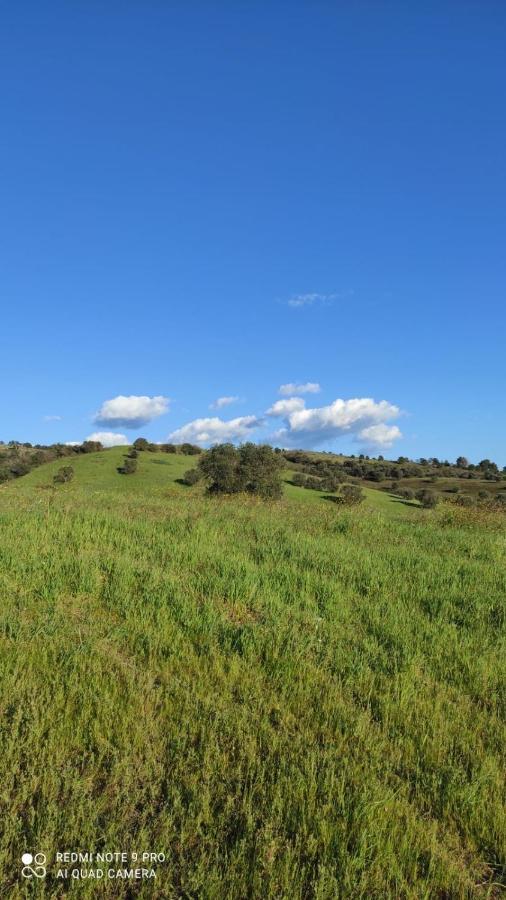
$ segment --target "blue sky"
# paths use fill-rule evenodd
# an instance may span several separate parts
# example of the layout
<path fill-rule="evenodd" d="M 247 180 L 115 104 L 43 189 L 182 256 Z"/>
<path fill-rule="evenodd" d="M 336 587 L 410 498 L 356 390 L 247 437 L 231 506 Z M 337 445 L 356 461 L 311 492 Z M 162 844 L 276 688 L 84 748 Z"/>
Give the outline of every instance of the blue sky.
<path fill-rule="evenodd" d="M 0 229 L 1 362 L 0 437 L 38 442 L 81 440 L 99 430 L 165 441 L 169 434 L 261 439 L 273 435 L 282 443 L 391 455 L 490 458 L 506 465 L 505 367 L 506 69 L 506 6 L 501 2 L 373 2 L 369 3 L 95 2 L 3 3 L 0 37 L 1 182 Z M 277 400 L 300 398 L 278 415 L 271 411 Z M 236 397 L 235 401 L 210 410 L 219 397 Z M 319 391 L 299 392 L 306 383 L 321 385 Z M 300 387 L 289 395 L 278 388 L 291 383 Z M 136 399 L 104 407 L 119 396 Z M 191 425 L 200 418 L 219 422 Z"/>

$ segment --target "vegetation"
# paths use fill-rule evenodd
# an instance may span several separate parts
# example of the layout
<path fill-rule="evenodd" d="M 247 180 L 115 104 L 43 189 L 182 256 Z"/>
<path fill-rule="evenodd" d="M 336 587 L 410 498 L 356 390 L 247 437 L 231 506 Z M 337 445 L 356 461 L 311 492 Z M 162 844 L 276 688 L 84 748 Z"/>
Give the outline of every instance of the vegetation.
<path fill-rule="evenodd" d="M 199 470 L 202 476 L 208 483 L 208 489 L 210 493 L 230 494 L 244 492 L 268 499 L 279 499 L 282 494 L 281 475 L 282 461 L 270 446 L 246 443 L 238 448 L 231 444 L 216 445 L 199 458 Z"/>
<path fill-rule="evenodd" d="M 364 490 L 366 501 L 353 510 L 323 502 L 323 495 L 286 484 L 288 500 L 266 505 L 247 495 L 209 497 L 176 484 L 189 460 L 181 454 L 150 453 L 134 479 L 117 479 L 114 472 L 124 452 L 120 448 L 74 459 L 75 477 L 64 492 L 52 487 L 57 460 L 0 489 L 0 565 L 2 660 L 0 753 L 3 765 L 0 874 L 5 896 L 18 896 L 19 845 L 51 852 L 56 848 L 107 849 L 145 847 L 167 853 L 155 884 L 139 884 L 136 897 L 341 899 L 348 898 L 499 897 L 505 882 L 503 849 L 506 821 L 503 797 L 506 554 L 503 514 L 485 505 L 466 509 L 449 502 L 424 511 L 376 490 Z M 81 882 L 79 897 L 131 897 L 129 885 Z M 40 896 L 64 896 L 50 873 Z"/>
<path fill-rule="evenodd" d="M 420 503 L 422 507 L 428 509 L 433 508 L 437 505 L 438 501 L 438 496 L 433 490 L 423 489 L 417 492 L 416 497 Z"/>
<path fill-rule="evenodd" d="M 65 466 L 59 468 L 57 473 L 53 477 L 54 483 L 65 483 L 71 481 L 74 475 L 74 470 L 72 466 Z"/>
<path fill-rule="evenodd" d="M 86 441 L 78 445 L 56 444 L 46 446 L 12 441 L 6 444 L 0 440 L 0 484 L 27 475 L 32 469 L 57 459 L 73 457 L 83 454 L 98 452 L 104 449 L 99 442 Z"/>

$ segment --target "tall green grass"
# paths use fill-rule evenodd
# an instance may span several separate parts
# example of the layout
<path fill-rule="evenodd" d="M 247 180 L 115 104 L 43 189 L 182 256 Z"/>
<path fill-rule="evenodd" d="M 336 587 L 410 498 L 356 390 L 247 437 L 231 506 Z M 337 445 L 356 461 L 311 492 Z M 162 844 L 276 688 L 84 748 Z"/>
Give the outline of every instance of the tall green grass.
<path fill-rule="evenodd" d="M 367 509 L 341 511 L 332 504 L 207 499 L 196 492 L 142 479 L 150 462 L 143 454 L 139 476 L 118 476 L 94 491 L 89 458 L 70 486 L 50 487 L 49 466 L 0 491 L 1 818 L 0 880 L 3 896 L 211 898 L 391 898 L 498 897 L 504 884 L 504 762 L 506 539 L 501 517 L 446 508 L 400 521 Z M 54 879 L 53 853 L 57 850 L 161 850 L 168 856 L 155 881 L 134 887 L 116 882 L 62 884 Z M 20 853 L 31 848 L 46 852 L 50 862 L 48 878 L 34 886 L 20 883 Z"/>

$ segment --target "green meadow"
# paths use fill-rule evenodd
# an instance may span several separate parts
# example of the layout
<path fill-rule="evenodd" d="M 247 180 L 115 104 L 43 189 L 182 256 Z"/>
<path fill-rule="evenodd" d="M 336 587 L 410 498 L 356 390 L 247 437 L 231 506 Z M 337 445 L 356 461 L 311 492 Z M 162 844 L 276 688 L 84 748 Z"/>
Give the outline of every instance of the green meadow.
<path fill-rule="evenodd" d="M 442 505 L 427 511 L 370 488 L 361 507 L 345 510 L 316 492 L 293 487 L 287 470 L 284 500 L 269 503 L 246 497 L 212 498 L 177 482 L 195 459 L 172 454 L 140 453 L 137 474 L 118 475 L 122 449 L 72 458 L 75 476 L 71 483 L 53 486 L 53 475 L 66 460 L 49 463 L 0 488 L 1 687 L 0 778 L 1 803 L 0 880 L 2 897 L 192 898 L 196 900 L 333 900 L 337 898 L 499 898 L 505 893 L 505 666 L 506 529 L 504 513 Z M 167 860 L 156 866 L 156 879 L 137 882 L 57 879 L 56 851 L 161 851 Z M 36 883 L 21 881 L 21 852 L 45 852 L 48 875 Z"/>

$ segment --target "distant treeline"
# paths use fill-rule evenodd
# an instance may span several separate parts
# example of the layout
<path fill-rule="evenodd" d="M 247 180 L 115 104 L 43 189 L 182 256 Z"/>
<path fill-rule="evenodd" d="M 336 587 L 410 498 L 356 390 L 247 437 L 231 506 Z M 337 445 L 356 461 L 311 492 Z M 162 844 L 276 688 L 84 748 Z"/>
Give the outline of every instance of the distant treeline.
<path fill-rule="evenodd" d="M 397 481 L 407 478 L 425 478 L 430 477 L 486 480 L 498 482 L 506 478 L 506 466 L 500 471 L 496 463 L 485 458 L 476 465 L 469 463 L 465 456 L 458 457 L 455 463 L 434 458 L 412 461 L 402 455 L 395 461 L 385 460 L 381 455 L 376 460 L 364 455 L 348 457 L 340 461 L 324 454 L 314 455 L 305 451 L 286 451 L 280 451 L 288 462 L 297 465 L 300 471 L 309 476 L 340 480 L 344 477 L 353 477 L 379 483 L 390 479 Z"/>

